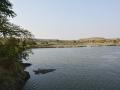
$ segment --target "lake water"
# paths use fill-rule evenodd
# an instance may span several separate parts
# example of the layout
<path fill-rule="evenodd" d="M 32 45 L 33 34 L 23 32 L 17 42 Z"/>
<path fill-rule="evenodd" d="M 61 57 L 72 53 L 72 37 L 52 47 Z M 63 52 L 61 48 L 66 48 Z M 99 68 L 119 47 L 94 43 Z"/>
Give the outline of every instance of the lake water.
<path fill-rule="evenodd" d="M 32 66 L 28 67 L 26 70 L 30 72 L 31 77 L 26 84 L 23 90 L 120 90 L 120 47 L 116 47 L 112 46 L 110 47 L 93 47 L 73 48 L 55 48 L 33 49 L 33 53 L 34 53 L 30 58 L 29 62 L 33 63 L 32 64 Z M 37 70 L 38 68 L 47 69 L 56 69 L 56 71 L 50 72 L 45 74 L 41 74 L 35 75 L 33 71 L 33 70 Z"/>

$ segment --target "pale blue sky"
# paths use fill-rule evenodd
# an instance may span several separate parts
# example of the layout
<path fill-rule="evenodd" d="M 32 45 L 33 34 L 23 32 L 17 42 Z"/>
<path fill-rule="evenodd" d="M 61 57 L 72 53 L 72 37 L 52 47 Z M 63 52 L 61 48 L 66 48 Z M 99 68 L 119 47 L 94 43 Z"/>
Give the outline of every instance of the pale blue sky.
<path fill-rule="evenodd" d="M 29 30 L 34 34 L 36 38 L 53 39 L 75 39 L 91 37 L 100 37 L 113 38 L 120 37 L 120 0 L 11 0 L 14 5 L 14 9 L 17 14 L 17 18 L 16 16 L 12 21 L 13 22 L 24 27 L 25 28 Z"/>

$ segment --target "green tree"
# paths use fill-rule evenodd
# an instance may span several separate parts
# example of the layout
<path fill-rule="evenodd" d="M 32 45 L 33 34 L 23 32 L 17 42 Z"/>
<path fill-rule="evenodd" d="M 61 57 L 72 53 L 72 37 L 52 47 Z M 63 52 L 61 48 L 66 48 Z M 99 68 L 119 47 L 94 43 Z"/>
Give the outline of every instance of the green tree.
<path fill-rule="evenodd" d="M 0 0 L 0 58 L 5 58 L 11 60 L 18 60 L 27 59 L 27 57 L 29 54 L 30 50 L 28 51 L 27 49 L 31 47 L 26 43 L 30 40 L 32 40 L 33 36 L 29 31 L 25 29 L 20 26 L 14 24 L 10 22 L 9 21 L 8 17 L 13 17 L 17 14 L 14 13 L 14 11 L 12 11 L 12 4 L 8 1 L 10 0 Z"/>
<path fill-rule="evenodd" d="M 12 10 L 12 5 L 9 0 L 0 0 L 0 16 L 5 16 L 3 15 L 7 16 L 12 17 L 16 16 L 15 12 Z"/>

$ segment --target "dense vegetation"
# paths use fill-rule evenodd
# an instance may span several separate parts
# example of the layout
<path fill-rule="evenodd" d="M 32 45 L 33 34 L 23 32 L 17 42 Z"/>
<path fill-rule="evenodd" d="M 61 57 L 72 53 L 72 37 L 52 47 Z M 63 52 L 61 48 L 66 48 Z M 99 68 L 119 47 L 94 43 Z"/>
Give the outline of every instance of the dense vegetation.
<path fill-rule="evenodd" d="M 22 58 L 26 59 L 26 57 L 28 54 L 29 53 L 24 51 L 28 48 L 28 46 L 27 42 L 33 39 L 31 38 L 33 37 L 31 33 L 27 30 L 22 28 L 21 27 L 10 22 L 9 21 L 9 17 L 13 17 L 17 14 L 14 13 L 14 11 L 12 11 L 12 4 L 7 0 L 1 0 L 0 3 L 0 58 L 5 58 L 11 60 L 21 60 Z"/>
<path fill-rule="evenodd" d="M 30 50 L 28 50 L 31 44 L 33 44 L 33 39 L 32 41 L 33 36 L 29 31 L 25 29 L 20 26 L 14 24 L 9 21 L 9 18 L 12 18 L 16 16 L 15 12 L 12 9 L 12 5 L 9 0 L 0 0 L 0 90 L 17 90 L 21 89 L 26 80 L 29 78 L 29 74 L 28 73 L 24 71 L 24 65 L 22 63 L 22 59 L 26 59 L 30 52 Z"/>

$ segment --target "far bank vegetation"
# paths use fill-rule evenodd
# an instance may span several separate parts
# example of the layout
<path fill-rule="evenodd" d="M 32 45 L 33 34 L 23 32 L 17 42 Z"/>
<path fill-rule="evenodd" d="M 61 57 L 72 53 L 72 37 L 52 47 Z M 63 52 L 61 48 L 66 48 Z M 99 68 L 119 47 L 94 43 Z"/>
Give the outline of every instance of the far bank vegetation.
<path fill-rule="evenodd" d="M 93 38 L 88 38 L 76 40 L 65 40 L 51 39 L 37 39 L 33 40 L 36 42 L 36 46 L 35 44 L 34 47 L 45 48 L 57 48 L 72 47 L 81 47 L 92 46 L 90 47 L 95 46 L 119 46 L 120 44 L 120 38 L 114 38 L 116 39 L 112 38 L 114 39 L 108 39 L 99 37 L 95 37 Z"/>

